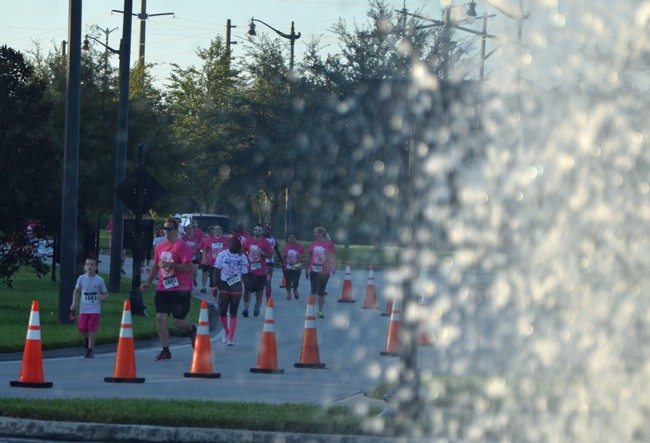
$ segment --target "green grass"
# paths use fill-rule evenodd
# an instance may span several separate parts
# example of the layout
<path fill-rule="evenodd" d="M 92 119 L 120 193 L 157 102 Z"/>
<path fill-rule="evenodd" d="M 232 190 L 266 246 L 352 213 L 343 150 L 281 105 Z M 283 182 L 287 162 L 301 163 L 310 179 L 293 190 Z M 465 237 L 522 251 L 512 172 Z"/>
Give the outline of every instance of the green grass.
<path fill-rule="evenodd" d="M 69 325 L 59 324 L 59 283 L 51 281 L 49 275 L 40 279 L 33 273 L 24 268 L 15 277 L 13 290 L 0 285 L 0 334 L 3 338 L 0 344 L 0 353 L 22 352 L 31 310 L 32 301 L 38 301 L 42 336 L 42 349 L 51 349 L 81 346 L 84 341 L 75 324 Z M 120 294 L 110 294 L 108 299 L 102 302 L 102 313 L 97 338 L 97 344 L 114 343 L 118 340 L 124 303 L 129 297 L 131 286 L 131 279 L 122 278 Z M 152 317 L 132 316 L 135 339 L 145 339 L 157 337 L 155 321 Z M 145 304 L 149 306 L 149 312 L 153 312 L 153 303 L 154 289 L 149 289 L 144 295 Z M 187 318 L 198 318 L 200 303 L 192 303 L 192 308 Z M 170 333 L 179 333 L 172 325 Z M 102 275 L 107 283 L 108 276 Z"/>
<path fill-rule="evenodd" d="M 18 418 L 27 418 L 57 421 L 71 421 L 101 423 L 140 424 L 181 427 L 193 427 L 312 433 L 349 434 L 369 434 L 369 429 L 364 423 L 367 419 L 381 412 L 377 408 L 369 410 L 367 415 L 363 416 L 356 414 L 347 406 L 322 407 L 302 404 L 281 404 L 163 400 L 125 399 L 57 399 L 51 400 L 0 398 L 0 415 Z"/>

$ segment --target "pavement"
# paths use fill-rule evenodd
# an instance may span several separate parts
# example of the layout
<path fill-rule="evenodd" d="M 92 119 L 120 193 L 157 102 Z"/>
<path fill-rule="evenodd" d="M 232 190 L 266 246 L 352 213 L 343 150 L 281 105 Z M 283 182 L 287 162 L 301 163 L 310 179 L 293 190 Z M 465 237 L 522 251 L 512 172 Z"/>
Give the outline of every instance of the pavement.
<path fill-rule="evenodd" d="M 255 318 L 240 318 L 235 347 L 227 347 L 221 343 L 222 332 L 220 326 L 211 333 L 215 370 L 223 375 L 218 380 L 190 379 L 181 377 L 189 368 L 193 353 L 187 337 L 171 336 L 172 361 L 155 362 L 153 358 L 160 349 L 157 339 L 136 342 L 136 357 L 139 377 L 147 378 L 143 384 L 111 384 L 102 382 L 103 377 L 111 375 L 115 360 L 116 344 L 97 346 L 95 359 L 82 359 L 83 349 L 78 348 L 43 351 L 45 381 L 54 381 L 53 389 L 23 389 L 0 385 L 0 398 L 143 398 L 284 403 L 302 403 L 326 406 L 347 405 L 360 414 L 374 406 L 383 409 L 388 405 L 383 401 L 366 397 L 364 393 L 377 386 L 396 370 L 398 358 L 378 356 L 385 346 L 389 317 L 382 317 L 379 310 L 361 310 L 368 276 L 368 270 L 355 270 L 352 275 L 357 303 L 335 303 L 343 284 L 344 272 L 337 272 L 330 280 L 325 308 L 326 318 L 317 320 L 318 338 L 321 361 L 327 364 L 326 369 L 296 369 L 289 363 L 299 359 L 306 304 L 305 295 L 298 300 L 285 300 L 279 287 L 281 272 L 275 272 L 272 286 L 276 299 L 275 318 L 279 366 L 285 370 L 284 375 L 252 374 L 247 369 L 255 366 L 266 312 Z M 122 441 L 179 442 L 209 441 L 284 442 L 400 442 L 423 441 L 398 438 L 345 435 L 323 435 L 201 428 L 184 428 L 138 425 L 117 425 L 92 423 L 55 422 L 0 417 L 0 436 L 40 439 L 52 441 Z M 14 381 L 20 371 L 22 353 L 0 355 L 0 376 Z M 100 256 L 100 272 L 108 272 L 110 256 Z M 378 289 L 387 284 L 381 272 L 375 272 Z M 145 294 L 145 304 L 153 305 L 152 294 Z M 309 281 L 302 279 L 301 294 L 305 293 Z M 425 349 L 424 364 L 428 365 L 431 357 Z M 125 270 L 130 277 L 131 265 L 127 259 Z M 378 304 L 383 307 L 384 297 L 378 294 Z M 196 298 L 205 294 L 193 291 Z M 74 377 L 69 376 L 73 367 Z"/>

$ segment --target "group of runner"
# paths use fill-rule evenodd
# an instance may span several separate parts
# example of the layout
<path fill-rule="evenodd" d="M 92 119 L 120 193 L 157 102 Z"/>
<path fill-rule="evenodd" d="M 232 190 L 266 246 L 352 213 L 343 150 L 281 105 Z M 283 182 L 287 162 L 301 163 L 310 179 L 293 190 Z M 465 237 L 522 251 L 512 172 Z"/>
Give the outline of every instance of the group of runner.
<path fill-rule="evenodd" d="M 289 234 L 281 250 L 272 233 L 271 224 L 255 224 L 252 236 L 241 223 L 235 226 L 230 235 L 225 235 L 221 226 L 211 226 L 204 235 L 194 219 L 189 226 L 182 227 L 179 219 L 171 218 L 164 223 L 163 232 L 165 239 L 157 241 L 153 266 L 147 280 L 142 283 L 142 290 L 146 290 L 157 278 L 155 301 L 158 334 L 163 349 L 155 360 L 171 359 L 167 321 L 170 314 L 177 328 L 187 331 L 194 346 L 197 326 L 187 322 L 186 317 L 190 310 L 191 290 L 198 285 L 198 269 L 202 271 L 201 292 L 206 293 L 210 291 L 218 308 L 219 318 L 224 330 L 223 342 L 230 346 L 234 345 L 234 336 L 237 326 L 239 305 L 243 297 L 242 317 L 249 317 L 251 294 L 256 295 L 252 316 L 259 316 L 264 294 L 267 301 L 271 296 L 271 281 L 275 264 L 274 256 L 279 259 L 284 275 L 287 300 L 299 298 L 298 288 L 303 262 L 307 264 L 304 275 L 311 282 L 310 293 L 318 297 L 318 318 L 324 318 L 323 310 L 326 286 L 330 275 L 336 271 L 336 256 L 335 247 L 324 228 L 318 226 L 314 231 L 314 239 L 307 250 L 298 242 L 294 233 Z"/>

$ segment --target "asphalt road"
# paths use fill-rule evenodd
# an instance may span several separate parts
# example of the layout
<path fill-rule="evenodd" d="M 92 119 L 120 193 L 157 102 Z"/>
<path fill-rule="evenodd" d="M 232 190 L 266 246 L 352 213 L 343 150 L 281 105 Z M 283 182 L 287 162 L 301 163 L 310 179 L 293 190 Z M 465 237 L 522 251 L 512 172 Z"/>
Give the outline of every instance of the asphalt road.
<path fill-rule="evenodd" d="M 326 369 L 305 369 L 293 367 L 300 359 L 309 281 L 302 277 L 300 299 L 285 300 L 285 289 L 280 289 L 281 273 L 276 269 L 272 285 L 275 304 L 274 315 L 279 369 L 285 369 L 283 374 L 250 373 L 250 368 L 256 368 L 265 315 L 265 309 L 258 318 L 240 318 L 234 346 L 228 347 L 221 342 L 222 333 L 220 325 L 213 333 L 211 344 L 215 372 L 222 374 L 219 379 L 205 379 L 185 378 L 183 374 L 190 371 L 193 353 L 188 337 L 173 337 L 172 360 L 158 362 L 153 359 L 160 349 L 157 341 L 137 342 L 135 355 L 137 375 L 146 379 L 142 384 L 116 384 L 104 382 L 104 377 L 112 377 L 115 361 L 115 346 L 97 348 L 96 359 L 83 359 L 83 348 L 45 353 L 43 363 L 45 380 L 54 383 L 50 389 L 32 389 L 9 386 L 9 381 L 18 379 L 21 366 L 20 354 L 8 361 L 0 361 L 0 377 L 7 382 L 0 384 L 0 396 L 30 398 L 130 398 L 181 399 L 278 403 L 295 402 L 326 405 L 343 401 L 375 387 L 395 374 L 398 358 L 379 356 L 386 346 L 390 317 L 380 315 L 386 305 L 387 272 L 375 271 L 378 304 L 382 310 L 363 309 L 368 276 L 368 269 L 352 269 L 352 278 L 355 303 L 339 303 L 345 271 L 340 270 L 330 278 L 325 308 L 325 318 L 316 320 L 320 358 Z M 432 367 L 433 348 L 421 347 L 417 358 L 422 367 Z M 100 271 L 107 272 L 110 260 L 108 256 L 101 256 Z M 145 303 L 152 306 L 153 290 L 145 294 Z M 131 267 L 127 261 L 125 268 L 129 276 Z M 193 295 L 201 296 L 196 289 Z"/>

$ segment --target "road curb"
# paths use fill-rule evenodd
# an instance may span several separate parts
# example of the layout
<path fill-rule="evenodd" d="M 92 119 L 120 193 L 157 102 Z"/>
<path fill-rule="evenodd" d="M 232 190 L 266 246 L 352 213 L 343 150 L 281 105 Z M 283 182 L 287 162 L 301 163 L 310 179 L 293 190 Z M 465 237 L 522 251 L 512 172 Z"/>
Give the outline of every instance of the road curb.
<path fill-rule="evenodd" d="M 242 442 L 254 443 L 258 442 L 311 443 L 392 443 L 398 441 L 406 443 L 420 441 L 411 439 L 352 435 L 332 435 L 291 433 L 256 431 L 209 428 L 187 428 L 141 425 L 131 425 L 73 422 L 50 421 L 0 417 L 0 435 L 5 437 L 26 438 L 34 438 L 57 441 L 118 442 L 204 442 L 208 441 L 229 443 Z"/>

